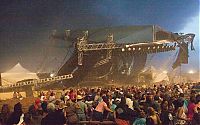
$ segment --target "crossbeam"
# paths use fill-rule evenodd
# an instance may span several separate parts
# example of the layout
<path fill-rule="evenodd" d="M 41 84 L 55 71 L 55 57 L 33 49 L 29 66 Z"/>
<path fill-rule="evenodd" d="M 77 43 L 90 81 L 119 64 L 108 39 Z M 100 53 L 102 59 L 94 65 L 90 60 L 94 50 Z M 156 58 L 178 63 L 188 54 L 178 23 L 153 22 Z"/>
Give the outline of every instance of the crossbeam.
<path fill-rule="evenodd" d="M 58 76 L 47 78 L 35 80 L 24 82 L 20 82 L 6 86 L 0 86 L 0 89 L 6 89 L 20 87 L 25 86 L 29 86 L 33 85 L 31 86 L 44 83 L 49 82 L 62 81 L 60 80 L 72 79 L 73 77 L 73 75 L 71 74 L 69 74 L 67 75 Z"/>

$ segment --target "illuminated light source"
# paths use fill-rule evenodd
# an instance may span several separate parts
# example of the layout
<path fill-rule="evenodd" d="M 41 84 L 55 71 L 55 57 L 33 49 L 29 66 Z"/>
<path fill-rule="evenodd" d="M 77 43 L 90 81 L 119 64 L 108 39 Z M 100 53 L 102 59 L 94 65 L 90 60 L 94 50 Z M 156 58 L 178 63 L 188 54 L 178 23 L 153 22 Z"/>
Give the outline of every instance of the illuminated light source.
<path fill-rule="evenodd" d="M 122 52 L 126 51 L 124 50 L 126 49 L 122 48 Z"/>
<path fill-rule="evenodd" d="M 130 47 L 128 46 L 130 45 L 125 45 L 126 48 Z"/>
<path fill-rule="evenodd" d="M 52 73 L 51 72 L 50 77 L 54 77 L 54 74 Z"/>
<path fill-rule="evenodd" d="M 126 71 L 124 69 L 121 73 L 121 74 L 125 74 Z"/>
<path fill-rule="evenodd" d="M 195 71 L 191 70 L 187 73 L 192 74 L 194 74 L 194 72 Z"/>
<path fill-rule="evenodd" d="M 138 50 L 141 50 L 141 48 L 138 48 Z"/>
<path fill-rule="evenodd" d="M 165 69 L 163 72 L 163 73 L 167 74 L 168 73 Z"/>
<path fill-rule="evenodd" d="M 148 47 L 148 51 L 150 48 L 151 47 Z"/>
<path fill-rule="evenodd" d="M 164 48 L 164 46 L 161 47 Z"/>
<path fill-rule="evenodd" d="M 131 51 L 131 48 L 128 48 L 128 51 Z"/>
<path fill-rule="evenodd" d="M 154 45 L 153 49 L 157 48 L 155 47 Z"/>
<path fill-rule="evenodd" d="M 135 48 L 133 48 L 133 51 L 135 51 Z"/>
<path fill-rule="evenodd" d="M 159 49 L 161 47 L 158 46 L 157 48 Z"/>

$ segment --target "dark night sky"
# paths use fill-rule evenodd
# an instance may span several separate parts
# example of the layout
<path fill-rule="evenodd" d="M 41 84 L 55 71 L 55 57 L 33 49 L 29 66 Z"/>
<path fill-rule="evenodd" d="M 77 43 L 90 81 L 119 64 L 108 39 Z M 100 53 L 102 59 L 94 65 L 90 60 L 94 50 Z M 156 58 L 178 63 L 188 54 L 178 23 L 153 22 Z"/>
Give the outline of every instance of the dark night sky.
<path fill-rule="evenodd" d="M 174 32 L 180 32 L 183 30 L 187 32 L 191 32 L 196 33 L 195 44 L 197 47 L 196 53 L 199 53 L 198 40 L 199 42 L 199 0 L 33 0 L 0 0 L 0 63 L 4 67 L 2 71 L 6 70 L 9 68 L 22 58 L 29 60 L 29 63 L 35 61 L 27 56 L 38 56 L 44 47 L 43 48 L 44 43 L 48 41 L 48 36 L 53 29 L 58 29 L 62 30 L 66 29 L 88 28 L 101 27 L 125 25 L 138 25 L 155 24 L 159 25 L 165 29 Z M 191 56 L 192 60 L 197 59 L 191 64 L 199 65 L 199 54 L 195 54 L 198 58 Z M 193 18 L 195 23 L 191 23 Z M 37 60 L 36 63 L 42 62 Z M 195 28 L 193 30 L 189 27 Z"/>

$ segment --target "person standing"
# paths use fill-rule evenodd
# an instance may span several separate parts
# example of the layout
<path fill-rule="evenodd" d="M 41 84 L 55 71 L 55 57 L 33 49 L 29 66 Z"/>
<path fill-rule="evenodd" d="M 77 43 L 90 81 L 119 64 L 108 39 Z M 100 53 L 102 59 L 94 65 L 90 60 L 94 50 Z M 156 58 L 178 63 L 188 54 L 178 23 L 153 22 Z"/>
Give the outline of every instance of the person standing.
<path fill-rule="evenodd" d="M 184 106 L 184 100 L 180 99 L 178 99 L 177 104 L 178 107 L 176 116 L 177 118 L 176 124 L 179 125 L 185 125 L 188 121 L 189 119 L 187 117 Z"/>
<path fill-rule="evenodd" d="M 9 104 L 4 104 L 2 107 L 0 115 L 0 124 L 2 125 L 6 125 L 7 123 L 7 121 L 10 115 L 10 109 L 8 105 Z"/>
<path fill-rule="evenodd" d="M 138 118 L 134 121 L 133 125 L 146 125 L 146 115 L 144 111 L 142 109 L 139 114 L 139 118 Z"/>
<path fill-rule="evenodd" d="M 76 114 L 78 115 L 79 121 L 86 121 L 87 106 L 82 100 L 82 97 L 83 96 L 79 95 L 77 97 L 77 103 L 75 104 L 76 108 Z"/>
<path fill-rule="evenodd" d="M 160 118 L 162 122 L 162 125 L 173 125 L 173 117 L 169 110 L 168 109 L 168 102 L 167 101 L 163 101 L 161 105 L 161 111 Z"/>
<path fill-rule="evenodd" d="M 23 119 L 24 115 L 22 110 L 22 106 L 20 102 L 14 105 L 14 112 L 12 113 L 11 114 L 9 118 L 8 117 L 7 125 L 19 124 L 19 125 L 23 123 Z"/>
<path fill-rule="evenodd" d="M 115 120 L 117 124 L 118 125 L 128 125 L 131 123 L 129 121 L 132 119 L 129 119 L 131 113 L 129 111 L 131 110 L 128 109 L 128 105 L 126 104 L 126 100 L 124 96 L 123 98 L 122 96 L 121 101 L 115 109 L 116 115 L 116 119 Z"/>
<path fill-rule="evenodd" d="M 112 110 L 108 108 L 108 107 L 106 103 L 106 96 L 103 96 L 102 99 L 98 104 L 95 109 L 93 113 L 93 120 L 102 121 L 103 121 L 103 114 L 105 110 L 110 111 L 108 112 L 112 112 Z"/>
<path fill-rule="evenodd" d="M 188 109 L 187 117 L 191 120 L 192 120 L 195 112 L 194 112 L 196 104 L 195 106 L 196 99 L 195 96 L 191 96 L 190 99 L 187 109 Z"/>
<path fill-rule="evenodd" d="M 79 121 L 78 117 L 76 113 L 76 108 L 74 103 L 70 103 L 69 100 L 66 104 L 66 106 L 67 106 L 65 110 L 65 114 L 67 119 L 67 125 L 73 125 L 77 124 L 78 120 Z"/>
<path fill-rule="evenodd" d="M 157 116 L 156 112 L 153 107 L 149 107 L 148 110 L 148 115 L 146 121 L 146 125 L 161 125 L 162 124 L 160 119 L 158 115 Z"/>

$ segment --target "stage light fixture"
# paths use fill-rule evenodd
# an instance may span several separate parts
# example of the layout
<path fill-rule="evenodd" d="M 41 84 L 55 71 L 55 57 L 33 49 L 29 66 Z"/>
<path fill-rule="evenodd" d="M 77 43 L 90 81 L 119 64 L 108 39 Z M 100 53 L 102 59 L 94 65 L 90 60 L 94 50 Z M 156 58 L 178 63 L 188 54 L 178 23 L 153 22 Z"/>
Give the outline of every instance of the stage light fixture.
<path fill-rule="evenodd" d="M 141 50 L 141 48 L 138 48 L 138 50 Z"/>
<path fill-rule="evenodd" d="M 126 51 L 124 50 L 126 49 L 122 48 L 122 52 Z"/>
<path fill-rule="evenodd" d="M 128 51 L 131 51 L 131 48 L 128 48 Z"/>
<path fill-rule="evenodd" d="M 54 77 L 54 74 L 52 73 L 51 72 L 50 77 Z"/>
<path fill-rule="evenodd" d="M 133 51 L 135 51 L 135 48 L 133 48 Z"/>
<path fill-rule="evenodd" d="M 126 48 L 130 47 L 128 46 L 130 45 L 125 45 Z"/>

